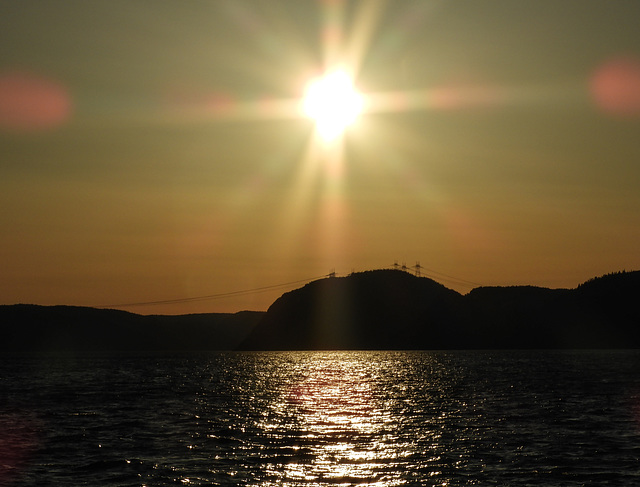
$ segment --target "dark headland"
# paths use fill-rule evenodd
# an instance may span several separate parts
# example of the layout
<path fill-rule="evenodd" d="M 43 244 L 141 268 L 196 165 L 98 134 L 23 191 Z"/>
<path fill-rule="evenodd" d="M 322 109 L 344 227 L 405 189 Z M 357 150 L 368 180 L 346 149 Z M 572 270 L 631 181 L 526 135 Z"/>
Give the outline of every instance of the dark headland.
<path fill-rule="evenodd" d="M 335 277 L 312 282 L 302 288 L 285 294 L 275 301 L 240 348 L 252 350 L 367 349 L 524 349 L 601 348 L 640 348 L 640 272 L 623 272 L 592 279 L 574 289 L 551 289 L 529 286 L 499 287 L 479 287 L 464 296 L 430 279 L 395 270 L 379 270 L 358 273 L 342 278 Z"/>
<path fill-rule="evenodd" d="M 0 306 L 1 351 L 81 351 L 234 350 L 425 349 L 561 349 L 586 348 L 640 348 L 640 271 L 615 273 L 592 279 L 573 289 L 551 289 L 529 286 L 497 287 L 479 287 L 464 296 L 432 280 L 397 270 L 376 270 L 314 281 L 277 299 L 266 312 L 243 312 L 232 314 L 206 314 L 175 316 L 146 316 L 115 310 L 62 306 L 12 305 Z"/>

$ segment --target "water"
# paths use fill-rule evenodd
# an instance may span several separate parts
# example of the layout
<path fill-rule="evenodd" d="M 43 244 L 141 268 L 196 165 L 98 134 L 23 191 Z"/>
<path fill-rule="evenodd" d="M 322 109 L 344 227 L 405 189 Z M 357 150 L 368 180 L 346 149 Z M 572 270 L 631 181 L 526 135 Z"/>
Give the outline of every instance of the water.
<path fill-rule="evenodd" d="M 640 352 L 280 352 L 276 353 L 218 353 L 191 355 L 117 355 L 61 357 L 12 356 L 0 358 L 0 485 L 33 486 L 279 485 L 288 486 L 500 485 L 509 486 L 640 485 Z"/>

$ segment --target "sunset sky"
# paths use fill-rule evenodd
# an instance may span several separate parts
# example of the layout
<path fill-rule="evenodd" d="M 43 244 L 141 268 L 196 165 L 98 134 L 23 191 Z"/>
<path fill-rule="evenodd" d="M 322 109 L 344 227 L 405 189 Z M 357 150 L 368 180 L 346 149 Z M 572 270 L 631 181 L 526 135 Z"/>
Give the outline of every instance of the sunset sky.
<path fill-rule="evenodd" d="M 264 310 L 284 292 L 334 270 L 339 274 L 420 261 L 424 273 L 463 293 L 478 285 L 535 285 L 572 288 L 587 279 L 617 270 L 640 270 L 640 3 L 636 0 L 432 1 L 178 0 L 26 1 L 3 2 L 0 18 L 0 304 L 29 303 L 116 307 L 144 314 Z M 350 74 L 362 98 L 362 114 L 334 140 L 324 140 L 300 107 L 309 80 L 337 67 Z M 204 297 L 213 298 L 140 307 L 126 304 Z M 261 292 L 217 295 L 261 288 Z"/>

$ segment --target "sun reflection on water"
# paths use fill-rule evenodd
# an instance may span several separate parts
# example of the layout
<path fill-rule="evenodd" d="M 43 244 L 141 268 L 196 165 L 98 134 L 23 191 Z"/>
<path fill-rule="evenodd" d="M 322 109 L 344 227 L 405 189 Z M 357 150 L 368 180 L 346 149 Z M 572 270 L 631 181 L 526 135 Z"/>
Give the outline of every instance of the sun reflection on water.
<path fill-rule="evenodd" d="M 295 427 L 298 431 L 298 441 L 294 448 L 299 454 L 281 465 L 271 465 L 271 476 L 294 483 L 299 482 L 305 485 L 335 484 L 380 486 L 399 485 L 405 483 L 396 476 L 398 464 L 414 453 L 411 444 L 401 441 L 395 433 L 396 423 L 400 418 L 387 408 L 381 394 L 376 389 L 376 373 L 370 362 L 344 359 L 338 351 L 312 355 L 312 360 L 300 365 L 303 372 L 299 378 L 285 387 L 278 403 L 272 406 L 282 414 L 295 419 Z M 266 428 L 278 429 L 276 425 L 262 424 Z"/>
<path fill-rule="evenodd" d="M 34 365 L 22 360 L 5 369 L 13 390 L 0 414 L 0 478 L 0 486 L 20 476 L 19 485 L 219 485 L 223 486 L 432 485 L 557 485 L 578 486 L 594 478 L 610 485 L 635 485 L 638 476 L 637 459 L 639 435 L 633 406 L 638 404 L 638 353 L 587 352 L 420 352 L 346 351 L 316 352 L 219 353 L 187 359 L 178 355 L 157 361 L 156 356 L 79 361 L 71 373 L 69 366 L 52 364 L 33 384 L 24 386 L 22 371 Z M 69 465 L 68 458 L 77 459 L 77 465 Z M 44 401 L 36 410 L 32 405 Z"/>

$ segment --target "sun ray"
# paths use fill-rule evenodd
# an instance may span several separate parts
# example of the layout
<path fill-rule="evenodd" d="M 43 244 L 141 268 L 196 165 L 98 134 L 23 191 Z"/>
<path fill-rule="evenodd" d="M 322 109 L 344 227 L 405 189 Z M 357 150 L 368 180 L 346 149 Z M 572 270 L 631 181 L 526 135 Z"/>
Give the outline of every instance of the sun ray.
<path fill-rule="evenodd" d="M 322 42 L 323 54 L 325 66 L 330 66 L 340 63 L 342 54 L 344 31 L 344 12 L 343 3 L 339 0 L 324 0 L 322 3 L 322 16 L 323 20 L 322 31 Z"/>
<path fill-rule="evenodd" d="M 347 175 L 366 175 L 373 182 L 384 184 L 384 180 L 394 180 L 403 186 L 413 208 L 408 214 L 425 216 L 432 224 L 443 225 L 437 215 L 446 215 L 452 203 L 425 172 L 409 165 L 409 154 L 424 144 L 425 134 L 408 131 L 394 122 L 393 113 L 417 111 L 442 111 L 497 108 L 507 105 L 540 102 L 542 94 L 555 101 L 566 95 L 564 89 L 554 95 L 545 87 L 512 87 L 474 84 L 429 86 L 408 90 L 357 93 L 355 86 L 361 71 L 385 8 L 385 2 L 365 2 L 348 11 L 344 2 L 328 0 L 322 2 L 322 66 L 314 66 L 309 55 L 307 69 L 325 74 L 310 81 L 305 92 L 301 79 L 296 87 L 299 97 L 281 98 L 262 96 L 255 99 L 242 99 L 233 94 L 210 93 L 182 100 L 172 107 L 188 121 L 237 122 L 311 117 L 317 125 L 306 142 L 298 138 L 298 151 L 297 164 L 292 184 L 282 197 L 276 228 L 281 238 L 266 245 L 265 251 L 279 259 L 287 259 L 300 246 L 306 249 L 305 256 L 316 261 L 323 271 L 336 267 L 340 260 L 353 256 L 354 236 L 360 231 L 356 223 L 360 207 L 349 198 Z M 462 213 L 448 228 L 450 233 L 470 229 Z M 416 16 L 408 12 L 402 17 L 416 29 Z M 375 114 L 390 113 L 387 121 Z M 357 125 L 352 124 L 362 114 Z M 384 216 L 393 223 L 392 216 Z"/>
<path fill-rule="evenodd" d="M 367 52 L 370 46 L 373 35 L 381 17 L 384 11 L 384 2 L 380 0 L 357 3 L 357 10 L 354 17 L 354 24 L 351 31 L 350 42 L 345 48 L 345 61 L 351 68 L 355 77 L 359 72 Z"/>

